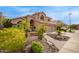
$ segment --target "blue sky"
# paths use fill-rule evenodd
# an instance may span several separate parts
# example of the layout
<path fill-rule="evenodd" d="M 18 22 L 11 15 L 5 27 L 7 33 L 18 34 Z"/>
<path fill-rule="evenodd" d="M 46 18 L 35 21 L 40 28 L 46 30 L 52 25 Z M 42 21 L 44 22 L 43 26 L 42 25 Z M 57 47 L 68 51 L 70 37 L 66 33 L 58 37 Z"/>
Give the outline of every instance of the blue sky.
<path fill-rule="evenodd" d="M 55 20 L 60 20 L 68 24 L 69 24 L 69 15 L 68 15 L 70 11 L 72 14 L 71 16 L 72 24 L 79 24 L 79 7 L 77 6 L 0 6 L 0 12 L 3 12 L 5 14 L 3 15 L 9 18 L 13 18 L 27 15 L 30 15 L 36 12 L 45 12 L 45 14 L 49 17 L 50 17 Z"/>

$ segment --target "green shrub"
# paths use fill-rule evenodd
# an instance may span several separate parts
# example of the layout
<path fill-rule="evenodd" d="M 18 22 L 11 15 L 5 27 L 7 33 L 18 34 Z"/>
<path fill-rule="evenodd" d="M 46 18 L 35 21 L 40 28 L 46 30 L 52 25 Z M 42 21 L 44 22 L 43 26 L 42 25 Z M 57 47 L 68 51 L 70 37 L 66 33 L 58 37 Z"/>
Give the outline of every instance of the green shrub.
<path fill-rule="evenodd" d="M 42 39 L 43 38 L 43 34 L 45 31 L 44 30 L 44 26 L 43 25 L 39 25 L 38 28 L 37 32 L 38 36 L 38 39 Z"/>
<path fill-rule="evenodd" d="M 21 51 L 21 50 L 24 46 L 26 39 L 24 31 L 19 29 L 13 28 L 5 28 L 2 30 L 0 30 L 0 50 L 3 50 L 9 52 L 16 52 L 17 50 L 17 52 Z"/>
<path fill-rule="evenodd" d="M 59 30 L 57 30 L 57 34 L 60 35 L 61 35 L 61 31 Z"/>
<path fill-rule="evenodd" d="M 70 30 L 69 28 L 68 32 L 72 33 L 76 32 L 74 30 Z"/>
<path fill-rule="evenodd" d="M 44 49 L 42 43 L 37 41 L 33 41 L 32 44 L 32 51 L 35 53 L 39 53 L 43 52 Z"/>
<path fill-rule="evenodd" d="M 58 35 L 62 35 L 61 34 L 62 30 L 61 32 L 61 27 L 59 26 L 57 26 L 56 31 Z"/>
<path fill-rule="evenodd" d="M 30 23 L 28 21 L 27 22 L 25 18 L 24 20 L 23 20 L 19 23 L 17 28 L 27 30 L 31 31 L 30 27 Z"/>

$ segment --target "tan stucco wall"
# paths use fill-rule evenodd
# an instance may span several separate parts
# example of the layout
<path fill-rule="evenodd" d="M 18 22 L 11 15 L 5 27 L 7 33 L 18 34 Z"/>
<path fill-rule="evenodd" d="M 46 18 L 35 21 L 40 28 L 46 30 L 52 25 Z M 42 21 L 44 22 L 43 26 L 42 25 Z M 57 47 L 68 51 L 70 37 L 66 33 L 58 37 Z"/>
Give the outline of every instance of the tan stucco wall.
<path fill-rule="evenodd" d="M 50 22 L 48 21 L 49 17 L 47 17 L 45 13 L 41 12 L 42 13 L 37 13 L 33 15 L 28 15 L 22 18 L 25 19 L 26 19 L 26 20 L 29 24 L 32 19 L 34 22 L 34 26 L 36 27 L 36 31 L 38 26 L 38 25 L 43 24 L 48 27 L 48 30 L 51 31 L 53 30 L 53 26 L 49 26 L 49 25 L 43 23 L 44 22 Z M 41 18 L 40 18 L 43 14 L 44 19 L 43 21 Z M 42 23 L 41 22 L 38 21 L 42 21 Z M 17 19 L 16 18 L 16 20 L 17 20 Z"/>

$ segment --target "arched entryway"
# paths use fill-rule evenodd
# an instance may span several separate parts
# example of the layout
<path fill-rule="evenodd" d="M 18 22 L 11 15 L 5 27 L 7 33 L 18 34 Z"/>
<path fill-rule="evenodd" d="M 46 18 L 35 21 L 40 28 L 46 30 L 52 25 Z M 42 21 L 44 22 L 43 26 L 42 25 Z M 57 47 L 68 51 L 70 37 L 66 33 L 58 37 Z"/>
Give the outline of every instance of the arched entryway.
<path fill-rule="evenodd" d="M 32 31 L 35 31 L 36 29 L 34 20 L 30 20 L 30 26 Z"/>

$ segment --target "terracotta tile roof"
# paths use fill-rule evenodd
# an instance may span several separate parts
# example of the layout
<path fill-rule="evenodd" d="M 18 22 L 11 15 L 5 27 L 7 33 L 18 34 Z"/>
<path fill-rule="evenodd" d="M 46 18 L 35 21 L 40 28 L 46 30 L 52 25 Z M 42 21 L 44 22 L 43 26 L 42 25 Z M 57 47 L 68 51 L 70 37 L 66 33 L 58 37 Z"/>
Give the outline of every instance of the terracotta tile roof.
<path fill-rule="evenodd" d="M 16 24 L 21 21 L 23 20 L 12 20 L 11 22 L 12 24 Z"/>

